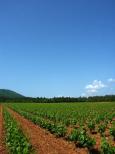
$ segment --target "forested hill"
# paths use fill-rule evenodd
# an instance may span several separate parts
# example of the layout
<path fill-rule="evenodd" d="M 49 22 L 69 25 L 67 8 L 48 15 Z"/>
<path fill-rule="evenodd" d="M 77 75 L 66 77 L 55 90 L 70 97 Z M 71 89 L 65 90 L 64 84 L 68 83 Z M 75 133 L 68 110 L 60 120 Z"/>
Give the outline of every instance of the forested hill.
<path fill-rule="evenodd" d="M 4 89 L 0 89 L 0 102 L 28 102 L 43 103 L 57 103 L 61 102 L 59 103 L 68 102 L 106 102 L 110 101 L 108 102 L 114 101 L 115 103 L 115 95 L 110 95 L 100 96 L 84 97 L 80 97 L 76 98 L 72 97 L 58 97 L 50 98 L 40 97 L 34 98 L 30 97 L 26 97 L 18 93 L 11 90 Z"/>
<path fill-rule="evenodd" d="M 0 89 L 0 97 L 5 98 L 22 98 L 25 97 L 20 94 L 16 92 L 10 90 L 4 89 Z"/>
<path fill-rule="evenodd" d="M 18 94 L 15 92 L 7 90 L 3 91 L 5 90 L 0 90 L 0 102 L 20 102 L 20 103 L 22 102 L 27 103 L 25 102 L 30 103 L 28 102 L 33 103 L 65 103 L 63 102 L 67 103 L 76 102 L 74 103 L 79 102 L 115 102 L 115 95 L 110 95 L 100 96 L 84 97 L 80 97 L 76 98 L 72 97 L 57 97 L 51 98 L 39 97 L 35 98 L 29 97 L 25 97 L 19 94 Z"/>

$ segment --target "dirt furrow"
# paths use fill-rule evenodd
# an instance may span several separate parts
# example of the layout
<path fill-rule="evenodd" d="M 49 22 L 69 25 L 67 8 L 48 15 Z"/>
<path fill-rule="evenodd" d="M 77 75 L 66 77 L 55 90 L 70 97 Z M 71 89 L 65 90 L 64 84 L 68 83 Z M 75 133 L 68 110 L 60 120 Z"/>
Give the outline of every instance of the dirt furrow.
<path fill-rule="evenodd" d="M 2 107 L 2 105 L 0 105 L 0 154 L 7 154 L 6 147 L 5 149 L 4 136 L 3 123 Z"/>
<path fill-rule="evenodd" d="M 8 109 L 9 111 L 17 121 L 18 121 L 24 132 L 28 137 L 35 150 L 36 154 L 67 154 L 86 154 L 88 153 L 86 149 L 77 149 L 74 144 L 69 143 L 60 138 L 54 138 L 56 137 L 45 130 L 34 124 L 16 112 L 10 109 Z"/>

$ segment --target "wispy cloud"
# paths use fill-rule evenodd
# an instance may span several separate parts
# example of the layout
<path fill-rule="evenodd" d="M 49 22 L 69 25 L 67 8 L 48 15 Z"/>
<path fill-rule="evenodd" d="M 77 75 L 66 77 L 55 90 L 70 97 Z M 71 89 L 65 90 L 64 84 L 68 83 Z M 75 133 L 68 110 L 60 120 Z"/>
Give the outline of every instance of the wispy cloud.
<path fill-rule="evenodd" d="M 111 78 L 110 77 L 107 81 L 111 83 L 111 82 L 115 82 L 115 79 Z"/>
<path fill-rule="evenodd" d="M 114 89 L 113 85 L 114 86 L 113 84 L 109 84 L 111 83 L 115 83 L 115 78 L 110 78 L 106 80 L 106 83 L 102 83 L 104 82 L 100 80 L 95 80 L 91 83 L 86 85 L 85 88 L 85 89 L 84 93 L 81 94 L 82 98 L 84 96 L 88 97 L 89 96 L 98 95 L 100 92 L 100 95 L 102 91 L 99 91 L 102 89 L 104 89 L 103 91 L 104 92 L 109 93 L 113 93 Z M 107 86 L 107 89 L 105 89 L 104 88 L 106 88 Z"/>
<path fill-rule="evenodd" d="M 107 87 L 102 81 L 98 80 L 94 80 L 91 84 L 86 85 L 85 90 L 86 88 L 86 93 L 89 94 L 95 93 L 99 91 L 97 90 L 103 89 L 101 88 Z"/>

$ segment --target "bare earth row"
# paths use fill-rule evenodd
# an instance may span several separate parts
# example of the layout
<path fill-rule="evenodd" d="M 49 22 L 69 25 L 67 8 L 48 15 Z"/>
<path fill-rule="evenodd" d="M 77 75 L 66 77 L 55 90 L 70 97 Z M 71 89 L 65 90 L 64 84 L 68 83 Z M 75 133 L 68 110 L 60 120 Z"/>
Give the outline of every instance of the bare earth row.
<path fill-rule="evenodd" d="M 60 138 L 54 138 L 56 137 L 45 130 L 36 125 L 24 118 L 20 115 L 14 111 L 10 109 L 9 110 L 9 111 L 13 116 L 19 123 L 27 137 L 29 138 L 30 142 L 37 153 L 42 154 L 73 154 L 87 154 L 87 150 L 86 149 L 76 148 L 74 144 L 67 142 Z"/>
<path fill-rule="evenodd" d="M 3 122 L 2 108 L 1 104 L 0 106 L 0 154 L 7 154 L 4 141 L 4 135 Z"/>
<path fill-rule="evenodd" d="M 24 133 L 27 137 L 32 145 L 36 154 L 70 154 L 86 154 L 88 153 L 87 149 L 81 148 L 76 148 L 74 144 L 72 143 L 70 143 L 61 138 L 55 138 L 55 136 L 51 134 L 47 131 L 34 124 L 20 115 L 16 112 L 10 109 L 8 109 L 8 110 L 15 119 L 18 122 Z M 2 108 L 2 107 L 0 104 L 0 154 L 7 154 L 4 141 L 3 121 Z"/>
<path fill-rule="evenodd" d="M 89 153 L 87 148 L 80 148 L 76 147 L 76 145 L 72 142 L 67 141 L 62 138 L 56 138 L 55 135 L 51 134 L 51 133 L 44 129 L 43 129 L 37 125 L 36 125 L 30 121 L 26 119 L 18 113 L 13 110 L 9 108 L 7 108 L 9 113 L 11 113 L 12 117 L 17 121 L 23 132 L 29 140 L 35 152 L 35 154 L 71 154 L 87 154 Z M 0 104 L 0 154 L 7 154 L 6 150 L 5 149 L 4 138 L 3 123 L 2 107 Z M 99 134 L 93 134 L 92 137 L 94 137 L 96 140 L 96 144 L 94 148 L 95 151 L 93 152 L 98 152 L 98 149 L 100 149 L 100 144 L 101 138 Z M 107 135 L 108 132 L 106 132 L 106 137 L 109 141 L 109 137 Z M 113 141 L 112 143 L 113 147 L 115 144 Z"/>

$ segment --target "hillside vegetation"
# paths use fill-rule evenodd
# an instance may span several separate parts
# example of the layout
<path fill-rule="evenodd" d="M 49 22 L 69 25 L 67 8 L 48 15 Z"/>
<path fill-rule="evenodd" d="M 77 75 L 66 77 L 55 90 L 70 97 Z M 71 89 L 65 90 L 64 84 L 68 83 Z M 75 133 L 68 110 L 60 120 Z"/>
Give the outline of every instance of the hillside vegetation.
<path fill-rule="evenodd" d="M 0 89 L 0 97 L 11 98 L 23 98 L 25 96 L 22 96 L 22 95 L 10 90 L 4 89 Z"/>

